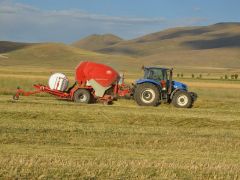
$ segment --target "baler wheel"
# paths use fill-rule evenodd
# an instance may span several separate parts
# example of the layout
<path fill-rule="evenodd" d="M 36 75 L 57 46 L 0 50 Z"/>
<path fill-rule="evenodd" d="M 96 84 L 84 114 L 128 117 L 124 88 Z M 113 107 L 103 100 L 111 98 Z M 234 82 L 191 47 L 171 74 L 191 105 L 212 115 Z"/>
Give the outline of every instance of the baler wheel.
<path fill-rule="evenodd" d="M 13 100 L 19 100 L 19 95 L 15 94 L 13 96 Z"/>
<path fill-rule="evenodd" d="M 73 98 L 74 102 L 78 103 L 82 103 L 89 104 L 91 101 L 91 96 L 90 92 L 86 89 L 79 89 L 75 91 L 74 94 Z"/>

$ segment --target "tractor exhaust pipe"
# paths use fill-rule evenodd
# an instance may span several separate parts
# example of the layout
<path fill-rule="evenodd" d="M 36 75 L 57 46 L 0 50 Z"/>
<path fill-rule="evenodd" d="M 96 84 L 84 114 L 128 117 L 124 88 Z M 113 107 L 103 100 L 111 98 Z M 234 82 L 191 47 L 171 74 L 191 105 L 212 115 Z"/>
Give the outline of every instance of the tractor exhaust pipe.
<path fill-rule="evenodd" d="M 173 73 L 173 69 L 171 69 L 170 72 L 169 79 L 169 83 L 168 94 L 171 95 L 172 89 L 172 85 L 173 85 L 172 81 L 173 77 L 172 79 Z"/>

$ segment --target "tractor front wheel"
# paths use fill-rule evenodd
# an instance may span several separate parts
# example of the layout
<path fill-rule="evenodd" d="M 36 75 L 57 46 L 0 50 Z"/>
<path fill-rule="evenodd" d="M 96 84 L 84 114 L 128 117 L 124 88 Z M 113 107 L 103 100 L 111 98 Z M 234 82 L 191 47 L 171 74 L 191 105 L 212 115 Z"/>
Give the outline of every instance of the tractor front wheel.
<path fill-rule="evenodd" d="M 75 91 L 74 94 L 73 98 L 74 102 L 78 103 L 82 103 L 89 104 L 91 101 L 91 96 L 90 92 L 86 89 L 79 89 Z"/>
<path fill-rule="evenodd" d="M 159 89 L 154 85 L 149 83 L 145 83 L 143 84 L 137 85 L 137 86 L 134 93 L 134 98 L 138 105 L 143 106 L 157 106 L 159 103 L 160 94 Z"/>
<path fill-rule="evenodd" d="M 179 91 L 175 93 L 172 100 L 172 104 L 176 107 L 181 108 L 188 108 L 192 107 L 193 101 L 191 96 L 190 93 L 189 93 L 186 91 Z"/>

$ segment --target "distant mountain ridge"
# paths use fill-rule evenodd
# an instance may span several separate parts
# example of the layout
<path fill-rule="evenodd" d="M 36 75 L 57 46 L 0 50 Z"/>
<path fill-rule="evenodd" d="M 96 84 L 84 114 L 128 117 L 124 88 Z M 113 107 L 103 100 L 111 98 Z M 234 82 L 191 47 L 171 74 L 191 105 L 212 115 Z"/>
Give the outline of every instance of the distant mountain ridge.
<path fill-rule="evenodd" d="M 0 41 L 0 53 L 5 53 L 11 51 L 12 51 L 26 47 L 31 46 L 29 45 L 33 45 L 33 43 L 29 43 L 17 42 L 4 41 Z"/>
<path fill-rule="evenodd" d="M 137 57 L 140 56 L 146 56 L 156 54 L 162 51 L 166 51 L 170 50 L 173 51 L 181 49 L 196 49 L 194 50 L 206 49 L 240 47 L 240 23 L 218 23 L 213 25 L 207 26 L 193 27 L 189 27 L 173 28 L 158 32 L 150 34 L 131 40 L 124 41 L 124 40 L 117 42 L 113 44 L 106 44 L 105 47 L 95 49 L 94 51 L 109 54 L 121 54 L 133 56 Z M 94 50 L 89 48 L 82 43 L 81 48 L 90 50 Z M 89 44 L 85 42 L 89 39 L 83 39 L 78 42 L 84 41 L 86 45 Z M 91 44 L 95 44 L 94 39 L 90 39 Z M 100 42 L 96 42 L 97 45 Z"/>
<path fill-rule="evenodd" d="M 62 43 L 34 43 L 36 44 L 28 43 L 11 42 L 5 41 L 0 41 L 0 49 L 4 49 L 4 52 L 0 53 L 0 66 L 13 67 L 11 66 L 31 67 L 47 68 L 56 69 L 70 69 L 73 73 L 75 67 L 82 61 L 92 61 L 101 63 L 108 64 L 120 71 L 124 71 L 130 67 L 134 67 L 136 64 L 136 60 L 133 58 L 124 56 L 108 55 L 103 54 L 85 50 L 78 48 L 73 47 Z M 13 47 L 11 46 L 18 47 L 14 49 L 6 47 Z"/>
<path fill-rule="evenodd" d="M 111 34 L 99 35 L 92 35 L 74 43 L 74 45 L 68 45 L 61 43 L 22 43 L 16 42 L 0 41 L 0 65 L 5 66 L 21 65 L 28 66 L 64 67 L 74 68 L 80 61 L 87 60 L 105 63 L 122 70 L 131 68 L 133 70 L 144 65 L 154 65 L 176 67 L 195 67 L 240 68 L 240 23 L 220 23 L 208 26 L 174 28 L 150 34 L 131 40 L 124 40 Z"/>
<path fill-rule="evenodd" d="M 124 40 L 115 35 L 111 34 L 98 35 L 94 34 L 95 35 L 91 35 L 85 38 L 75 42 L 72 44 L 75 48 L 76 47 L 83 49 L 94 51 L 96 51 L 106 47 L 109 46 L 116 44 Z"/>

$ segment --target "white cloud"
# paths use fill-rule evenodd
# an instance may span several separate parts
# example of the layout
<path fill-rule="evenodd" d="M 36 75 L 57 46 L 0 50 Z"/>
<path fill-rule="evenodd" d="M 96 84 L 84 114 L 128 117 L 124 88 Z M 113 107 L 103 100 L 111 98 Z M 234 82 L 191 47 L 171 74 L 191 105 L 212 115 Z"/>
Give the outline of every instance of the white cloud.
<path fill-rule="evenodd" d="M 0 14 L 14 14 L 23 15 L 30 14 L 36 16 L 36 15 L 44 17 L 58 18 L 61 17 L 79 19 L 86 20 L 99 21 L 115 23 L 143 23 L 143 24 L 148 23 L 161 23 L 165 22 L 165 18 L 139 18 L 125 17 L 109 16 L 98 14 L 94 14 L 78 10 L 73 10 L 75 9 L 69 10 L 61 10 L 55 11 L 57 10 L 48 11 L 44 11 L 36 8 L 32 6 L 18 3 L 12 4 L 7 3 L 4 3 L 0 4 Z"/>
<path fill-rule="evenodd" d="M 13 14 L 17 14 L 27 12 L 37 12 L 40 10 L 32 6 L 24 4 L 17 3 L 13 4 L 6 1 L 1 2 L 3 3 L 0 2 L 0 13 L 2 14 L 6 14 L 8 13 Z"/>
<path fill-rule="evenodd" d="M 149 32 L 158 31 L 162 29 L 176 24 L 175 20 L 168 20 L 162 17 L 153 18 L 110 16 L 101 14 L 96 14 L 83 11 L 77 9 L 63 10 L 43 10 L 26 4 L 14 3 L 10 1 L 0 1 L 0 40 L 25 41 L 58 41 L 71 42 L 90 34 L 94 34 L 113 33 L 126 38 L 132 38 L 137 36 L 144 35 L 140 32 Z M 188 20 L 188 25 L 190 25 L 203 20 L 194 18 L 193 18 Z M 185 20 L 179 20 L 180 23 L 185 24 Z"/>

